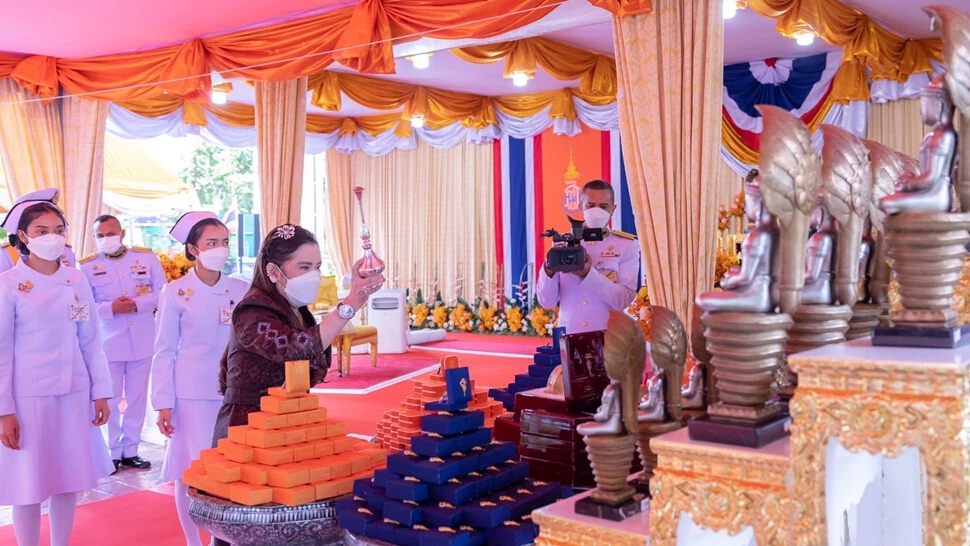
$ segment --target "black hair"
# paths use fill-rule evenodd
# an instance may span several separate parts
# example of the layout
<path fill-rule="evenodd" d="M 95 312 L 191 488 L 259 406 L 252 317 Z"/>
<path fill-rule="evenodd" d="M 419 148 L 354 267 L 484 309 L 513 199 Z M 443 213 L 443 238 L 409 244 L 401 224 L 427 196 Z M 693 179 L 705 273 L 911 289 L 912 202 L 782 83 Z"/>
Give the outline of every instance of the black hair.
<path fill-rule="evenodd" d="M 104 223 L 111 221 L 114 221 L 121 225 L 120 220 L 116 216 L 108 214 L 104 214 L 97 217 L 92 224 L 92 225 Z"/>
<path fill-rule="evenodd" d="M 757 168 L 753 168 L 746 174 L 744 182 L 746 183 L 750 183 L 751 182 L 759 176 L 759 171 Z"/>
<path fill-rule="evenodd" d="M 611 184 L 603 180 L 596 179 L 586 183 L 582 189 L 582 193 L 585 195 L 588 190 L 604 190 L 609 192 L 611 203 L 615 204 L 615 193 Z"/>
<path fill-rule="evenodd" d="M 207 218 L 196 223 L 190 231 L 186 240 L 184 252 L 186 257 L 189 261 L 195 261 L 196 257 L 189 252 L 188 247 L 190 244 L 198 247 L 198 243 L 205 228 L 211 226 L 220 226 L 228 230 L 224 223 L 217 219 L 213 218 Z"/>
<path fill-rule="evenodd" d="M 23 256 L 29 256 L 29 250 L 26 245 L 19 237 L 20 232 L 26 233 L 29 226 L 34 220 L 43 215 L 49 213 L 53 213 L 57 215 L 66 227 L 67 222 L 61 210 L 49 202 L 39 202 L 25 208 L 21 215 L 16 231 L 8 235 L 9 243 Z"/>
<path fill-rule="evenodd" d="M 271 263 L 280 268 L 293 257 L 299 248 L 306 244 L 318 244 L 314 234 L 299 225 L 285 224 L 269 231 L 259 249 L 254 268 L 252 281 L 249 291 L 261 290 L 281 309 L 288 310 L 292 309 L 291 304 L 270 279 L 267 273 L 267 266 Z M 298 309 L 296 313 L 290 312 L 286 314 L 291 327 L 299 329 L 307 329 L 316 326 L 316 321 L 308 308 L 305 306 Z M 227 386 L 228 360 L 228 345 L 220 362 L 219 392 L 224 394 Z"/>

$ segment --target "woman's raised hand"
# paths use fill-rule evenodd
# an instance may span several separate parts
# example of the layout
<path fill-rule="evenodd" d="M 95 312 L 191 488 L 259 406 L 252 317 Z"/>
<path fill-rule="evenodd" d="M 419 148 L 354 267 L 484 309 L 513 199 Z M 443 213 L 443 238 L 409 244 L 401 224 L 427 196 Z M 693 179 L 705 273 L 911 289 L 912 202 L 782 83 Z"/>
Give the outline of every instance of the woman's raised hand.
<path fill-rule="evenodd" d="M 356 261 L 352 269 L 351 288 L 351 293 L 345 302 L 356 310 L 359 309 L 365 305 L 369 296 L 379 290 L 383 285 L 385 281 L 385 277 L 381 275 L 366 277 L 361 276 L 360 270 L 363 260 Z"/>

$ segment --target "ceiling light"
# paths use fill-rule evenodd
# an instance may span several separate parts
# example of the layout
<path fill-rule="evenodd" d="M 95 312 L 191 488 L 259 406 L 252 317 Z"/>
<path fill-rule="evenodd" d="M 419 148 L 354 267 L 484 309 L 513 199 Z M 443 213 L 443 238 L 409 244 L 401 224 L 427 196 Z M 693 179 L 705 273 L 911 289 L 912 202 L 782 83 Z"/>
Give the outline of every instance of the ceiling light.
<path fill-rule="evenodd" d="M 429 67 L 430 63 L 430 54 L 425 53 L 421 54 L 415 55 L 410 58 L 412 62 L 414 67 L 418 69 L 425 69 Z"/>
<path fill-rule="evenodd" d="M 813 44 L 815 37 L 815 33 L 808 31 L 803 31 L 796 34 L 795 37 L 796 43 L 801 46 L 808 46 Z"/>
<path fill-rule="evenodd" d="M 517 72 L 519 71 L 513 73 L 512 78 L 513 84 L 519 87 L 523 87 L 527 85 L 529 78 L 527 74 L 523 72 Z"/>
<path fill-rule="evenodd" d="M 423 116 L 417 115 L 411 118 L 410 122 L 412 127 L 418 129 L 422 128 L 424 125 L 424 121 Z"/>
<path fill-rule="evenodd" d="M 722 14 L 724 19 L 730 19 L 736 16 L 738 7 L 736 0 L 723 0 Z"/>
<path fill-rule="evenodd" d="M 211 93 L 211 100 L 212 104 L 219 105 L 223 105 L 227 103 L 228 99 L 228 95 L 225 91 L 214 89 Z"/>

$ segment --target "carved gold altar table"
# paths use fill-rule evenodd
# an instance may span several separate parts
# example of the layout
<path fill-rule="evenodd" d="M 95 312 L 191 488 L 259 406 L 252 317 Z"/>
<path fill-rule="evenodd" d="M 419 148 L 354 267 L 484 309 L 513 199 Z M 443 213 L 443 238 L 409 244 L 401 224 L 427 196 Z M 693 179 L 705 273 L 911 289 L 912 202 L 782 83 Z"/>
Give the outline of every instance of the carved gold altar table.
<path fill-rule="evenodd" d="M 970 347 L 955 350 L 872 347 L 867 338 L 809 351 L 789 358 L 789 365 L 798 376 L 799 384 L 791 404 L 793 423 L 790 441 L 793 473 L 792 500 L 794 507 L 793 545 L 813 546 L 826 543 L 825 457 L 828 440 L 834 438 L 851 451 L 863 450 L 895 458 L 909 446 L 918 448 L 925 467 L 926 485 L 926 503 L 923 508 L 923 544 L 955 546 L 970 544 L 968 499 L 970 495 L 970 370 Z"/>
<path fill-rule="evenodd" d="M 535 542 L 535 546 L 645 546 L 648 540 L 649 513 L 645 510 L 622 522 L 616 522 L 575 514 L 575 501 L 588 497 L 590 493 L 586 492 L 534 511 L 532 515 L 533 521 L 540 526 L 540 534 Z"/>
<path fill-rule="evenodd" d="M 658 456 L 658 466 L 651 481 L 650 532 L 650 546 L 673 546 L 678 543 L 677 534 L 682 513 L 687 513 L 698 527 L 738 535 L 746 526 L 751 526 L 758 545 L 789 545 L 791 509 L 786 483 L 789 471 L 789 440 L 785 438 L 758 449 L 694 441 L 690 440 L 685 428 L 650 440 L 651 448 Z"/>

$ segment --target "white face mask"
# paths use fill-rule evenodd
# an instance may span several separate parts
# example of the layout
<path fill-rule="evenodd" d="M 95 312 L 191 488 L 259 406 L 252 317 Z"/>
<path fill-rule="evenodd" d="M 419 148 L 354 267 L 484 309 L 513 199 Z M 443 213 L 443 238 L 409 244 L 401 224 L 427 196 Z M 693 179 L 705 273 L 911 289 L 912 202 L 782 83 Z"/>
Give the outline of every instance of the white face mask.
<path fill-rule="evenodd" d="M 49 261 L 57 261 L 64 251 L 66 244 L 66 238 L 55 233 L 52 233 L 27 240 L 27 247 L 31 255 L 37 256 L 38 258 Z"/>
<path fill-rule="evenodd" d="M 203 267 L 211 271 L 216 271 L 221 272 L 225 265 L 230 255 L 230 250 L 226 247 L 219 247 L 208 250 L 199 253 L 197 258 Z"/>
<path fill-rule="evenodd" d="M 284 289 L 284 293 L 292 306 L 299 307 L 309 305 L 315 302 L 318 294 L 322 273 L 317 270 L 312 270 L 288 280 Z M 283 276 L 282 271 L 278 269 L 280 275 Z"/>
<path fill-rule="evenodd" d="M 122 245 L 120 236 L 106 236 L 108 237 L 96 238 L 95 241 L 96 247 L 99 252 L 108 255 L 113 255 L 117 253 L 121 250 Z"/>
<path fill-rule="evenodd" d="M 611 214 L 607 211 L 598 207 L 594 207 L 584 210 L 584 221 L 587 227 L 597 229 L 606 227 L 611 219 Z"/>

